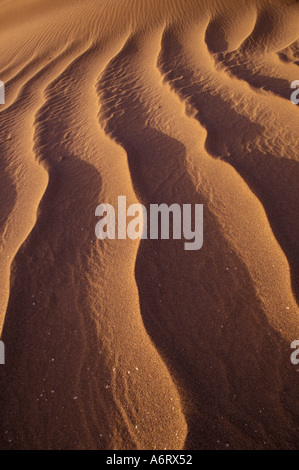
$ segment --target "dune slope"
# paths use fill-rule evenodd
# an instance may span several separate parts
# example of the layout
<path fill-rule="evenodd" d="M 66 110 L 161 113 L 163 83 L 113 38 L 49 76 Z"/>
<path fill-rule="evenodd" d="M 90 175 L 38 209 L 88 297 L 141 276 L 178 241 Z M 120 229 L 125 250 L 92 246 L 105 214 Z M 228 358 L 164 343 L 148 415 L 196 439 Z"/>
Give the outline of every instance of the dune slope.
<path fill-rule="evenodd" d="M 0 367 L 0 449 L 298 449 L 298 373 L 290 358 L 290 344 L 299 337 L 298 161 L 299 109 L 290 102 L 290 83 L 298 78 L 299 5 L 296 1 L 262 0 L 162 0 L 15 1 L 1 0 L 0 78 L 6 85 L 6 104 L 0 106 L 0 332 L 6 347 L 6 365 Z M 120 195 L 125 195 L 129 204 L 204 204 L 204 247 L 198 252 L 187 252 L 180 240 L 97 240 L 95 236 L 95 208 L 102 203 L 116 204 Z"/>

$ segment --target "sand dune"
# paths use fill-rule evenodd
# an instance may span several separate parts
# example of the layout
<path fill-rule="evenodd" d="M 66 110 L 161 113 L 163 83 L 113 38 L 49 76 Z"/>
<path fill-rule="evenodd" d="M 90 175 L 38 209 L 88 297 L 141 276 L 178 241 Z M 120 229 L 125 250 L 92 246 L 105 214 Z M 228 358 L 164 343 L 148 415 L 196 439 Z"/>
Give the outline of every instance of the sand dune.
<path fill-rule="evenodd" d="M 298 163 L 299 109 L 290 100 L 292 82 L 299 79 L 299 3 L 291 0 L 212 0 L 90 0 L 80 1 L 2 0 L 0 17 L 1 37 L 0 78 L 6 85 L 6 104 L 0 106 L 0 332 L 6 347 L 6 366 L 0 366 L 0 449 L 298 449 L 298 369 L 290 362 L 290 344 L 299 337 Z M 94 211 L 101 202 L 116 205 L 119 195 L 126 195 L 129 204 L 204 204 L 204 247 L 198 252 L 185 252 L 181 240 L 96 240 Z"/>

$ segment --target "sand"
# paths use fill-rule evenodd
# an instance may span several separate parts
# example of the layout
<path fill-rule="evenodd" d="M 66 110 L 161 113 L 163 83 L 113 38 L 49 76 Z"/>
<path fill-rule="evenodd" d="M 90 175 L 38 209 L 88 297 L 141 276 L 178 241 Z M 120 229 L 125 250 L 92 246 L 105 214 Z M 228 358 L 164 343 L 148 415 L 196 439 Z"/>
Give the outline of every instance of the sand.
<path fill-rule="evenodd" d="M 179 449 L 299 449 L 298 368 L 290 362 L 291 343 L 299 338 L 299 220 L 298 216 L 299 192 L 299 108 L 290 101 L 292 81 L 299 80 L 299 3 L 292 0 L 50 0 L 1 0 L 0 5 L 0 80 L 5 83 L 5 104 L 0 106 L 0 330 L 6 353 L 6 365 L 0 365 L 0 449 Z M 185 252 L 183 240 L 97 240 L 95 233 L 95 208 L 104 202 L 117 206 L 118 196 L 126 196 L 128 204 L 204 204 L 204 245 L 200 251 Z"/>

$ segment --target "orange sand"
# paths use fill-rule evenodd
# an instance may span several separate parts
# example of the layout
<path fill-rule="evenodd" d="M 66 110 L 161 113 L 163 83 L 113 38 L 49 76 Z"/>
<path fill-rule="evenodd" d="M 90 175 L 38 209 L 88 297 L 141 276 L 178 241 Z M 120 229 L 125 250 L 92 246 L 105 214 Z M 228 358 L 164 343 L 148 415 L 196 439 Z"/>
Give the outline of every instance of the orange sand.
<path fill-rule="evenodd" d="M 0 449 L 299 449 L 298 372 L 290 360 L 290 344 L 299 337 L 299 215 L 299 108 L 290 102 L 290 84 L 299 78 L 299 2 L 290 0 L 0 0 L 0 78 L 6 85 L 6 104 L 0 106 L 0 332 L 6 347 L 6 365 L 0 367 Z M 127 195 L 128 204 L 204 204 L 204 246 L 199 252 L 185 252 L 182 241 L 98 241 L 95 236 L 95 208 L 103 202 L 116 205 L 118 196 Z"/>

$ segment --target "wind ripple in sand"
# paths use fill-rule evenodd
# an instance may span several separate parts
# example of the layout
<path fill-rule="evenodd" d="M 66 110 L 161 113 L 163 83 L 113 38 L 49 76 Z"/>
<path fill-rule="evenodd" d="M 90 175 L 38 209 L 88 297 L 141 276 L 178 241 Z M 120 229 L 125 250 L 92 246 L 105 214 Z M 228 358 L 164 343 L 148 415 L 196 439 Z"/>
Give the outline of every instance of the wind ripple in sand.
<path fill-rule="evenodd" d="M 298 414 L 296 372 L 290 362 L 289 344 L 299 335 L 298 308 L 294 296 L 298 295 L 298 161 L 298 111 L 287 99 L 287 82 L 296 79 L 298 48 L 296 22 L 298 6 L 263 1 L 221 2 L 166 1 L 155 4 L 143 1 L 118 1 L 118 10 L 102 1 L 90 0 L 72 7 L 63 2 L 47 6 L 43 15 L 37 14 L 29 41 L 24 41 L 30 27 L 29 14 L 20 8 L 20 21 L 27 25 L 10 45 L 9 40 L 13 28 L 7 4 L 3 11 L 3 55 L 0 67 L 8 81 L 6 106 L 1 109 L 1 238 L 2 242 L 1 309 L 6 314 L 3 335 L 10 364 L 1 369 L 1 448 L 73 449 L 219 448 L 254 449 L 298 447 Z M 205 204 L 205 246 L 199 253 L 185 253 L 181 241 L 96 242 L 94 233 L 96 205 L 106 202 L 116 205 L 118 195 L 127 195 L 128 203 Z M 10 299 L 7 310 L 9 268 L 18 250 L 12 269 Z"/>
<path fill-rule="evenodd" d="M 46 447 L 69 448 L 122 448 L 181 447 L 185 441 L 184 419 L 181 414 L 179 398 L 166 369 L 147 336 L 140 318 L 138 300 L 134 278 L 134 268 L 137 246 L 135 241 L 126 246 L 122 243 L 96 244 L 94 236 L 94 210 L 103 201 L 116 201 L 115 186 L 132 201 L 136 202 L 124 153 L 99 131 L 94 85 L 100 69 L 111 52 L 100 51 L 96 46 L 75 59 L 69 67 L 47 87 L 46 102 L 40 109 L 36 117 L 35 151 L 39 161 L 48 166 L 49 184 L 40 208 L 40 215 L 29 240 L 17 259 L 17 273 L 30 271 L 37 266 L 26 292 L 22 291 L 23 278 L 16 275 L 6 321 L 7 334 L 3 336 L 15 363 L 14 374 L 17 378 L 7 377 L 11 389 L 17 390 L 20 379 L 28 368 L 30 376 L 39 369 L 38 381 L 23 393 L 27 404 L 26 417 L 30 406 L 30 420 L 27 416 L 26 437 L 15 431 L 14 446 L 41 448 L 47 443 Z M 4 392 L 3 429 L 10 426 L 12 408 L 5 398 Z M 19 324 L 13 329 L 21 328 L 17 343 L 9 334 L 13 323 Z M 24 348 L 29 349 L 31 356 L 23 355 L 21 362 L 18 352 Z M 41 410 L 46 419 L 51 415 L 51 422 L 46 426 L 44 420 L 39 418 Z M 42 333 L 37 337 L 31 338 L 32 327 Z M 145 395 L 138 393 L 145 385 L 149 392 Z M 63 428 L 69 430 L 65 436 L 60 433 Z M 90 74 L 85 75 L 86 66 Z"/>
<path fill-rule="evenodd" d="M 230 442 L 241 439 L 243 447 L 251 444 L 243 436 L 248 414 L 243 415 L 243 426 L 231 419 L 232 409 L 224 411 L 231 395 L 232 404 L 238 395 L 234 392 L 224 364 L 228 362 L 235 372 L 243 374 L 235 378 L 237 383 L 247 384 L 248 390 L 238 397 L 238 405 L 251 416 L 260 413 L 256 408 L 258 402 L 265 416 L 273 413 L 273 402 L 279 403 L 283 385 L 271 382 L 273 397 L 272 406 L 267 392 L 258 387 L 256 364 L 264 362 L 267 349 L 279 351 L 283 340 L 272 331 L 271 324 L 288 340 L 297 328 L 295 314 L 298 310 L 291 291 L 288 266 L 269 227 L 265 214 L 244 182 L 222 162 L 212 162 L 200 145 L 204 134 L 191 118 L 184 117 L 182 105 L 161 82 L 159 75 L 153 66 L 159 52 L 160 32 L 157 36 L 131 37 L 121 54 L 110 64 L 101 86 L 104 105 L 104 121 L 107 129 L 126 149 L 134 185 L 143 203 L 202 202 L 207 196 L 214 214 L 205 213 L 206 239 L 213 240 L 213 253 L 192 254 L 189 267 L 186 253 L 180 255 L 179 243 L 142 241 L 136 271 L 144 321 L 151 335 L 176 377 L 183 382 L 187 394 L 193 393 L 193 403 L 198 403 L 198 414 L 185 410 L 189 420 L 191 446 L 212 446 L 210 428 L 222 429 Z M 233 331 L 237 331 L 238 341 L 234 336 L 234 345 L 227 339 L 221 342 L 230 346 L 228 351 L 223 344 L 220 356 L 215 352 L 219 347 L 219 329 L 225 324 Z M 240 311 L 241 299 L 237 300 L 237 292 L 249 291 L 249 274 L 253 279 L 252 304 L 246 306 L 246 311 Z M 250 334 L 249 318 L 266 328 L 268 336 L 274 334 L 274 344 L 266 338 L 257 336 L 256 326 L 252 325 Z M 222 230 L 217 228 L 216 216 L 235 247 L 235 251 L 221 239 Z M 260 428 L 259 439 L 252 430 L 252 439 L 259 440 L 263 448 L 270 432 Z M 200 180 L 197 196 L 191 176 L 196 165 Z M 273 285 L 273 279 L 268 283 L 268 273 L 275 263 L 278 290 Z M 273 364 L 266 365 L 275 378 L 279 362 L 276 357 Z M 280 313 L 285 305 L 291 305 L 291 314 L 283 320 Z M 212 259 L 216 250 L 216 239 L 219 243 L 217 272 Z M 221 384 L 222 396 L 219 397 L 213 380 L 214 374 Z M 210 289 L 211 298 L 202 283 L 201 266 Z M 194 92 L 196 83 L 193 69 L 193 85 L 181 87 Z M 185 71 L 180 70 L 176 61 L 176 70 L 179 76 L 189 76 Z M 240 223 L 242 212 L 246 218 L 251 214 L 248 231 L 247 220 Z M 283 425 L 292 430 L 294 424 L 287 420 Z M 175 61 L 179 60 L 178 49 L 174 44 Z M 234 287 L 230 306 L 228 302 L 232 283 Z M 181 55 L 188 61 L 187 51 L 182 48 Z M 254 338 L 255 346 L 248 347 L 249 338 Z M 197 152 L 197 161 L 187 160 Z M 219 213 L 220 205 L 231 207 Z M 243 265 L 236 258 L 236 253 L 247 264 Z M 256 262 L 256 256 L 263 260 L 259 267 Z M 224 279 L 223 274 L 228 270 L 233 272 Z M 198 402 L 198 389 L 203 394 Z M 169 47 L 165 56 L 171 58 Z M 262 405 L 261 396 L 268 397 Z M 217 291 L 219 302 L 218 307 L 215 299 Z M 244 343 L 250 351 L 243 351 Z M 185 364 L 193 364 L 189 371 Z M 194 443 L 194 435 L 201 440 Z M 153 267 L 151 261 L 158 255 Z M 172 312 L 180 312 L 176 318 Z M 186 336 L 190 340 L 186 348 Z M 157 289 L 157 283 L 164 288 Z M 224 306 L 220 299 L 226 299 Z M 280 409 L 279 416 L 285 414 Z M 209 422 L 209 430 L 204 429 Z M 240 200 L 236 202 L 235 193 Z M 270 431 L 275 435 L 275 428 Z"/>

